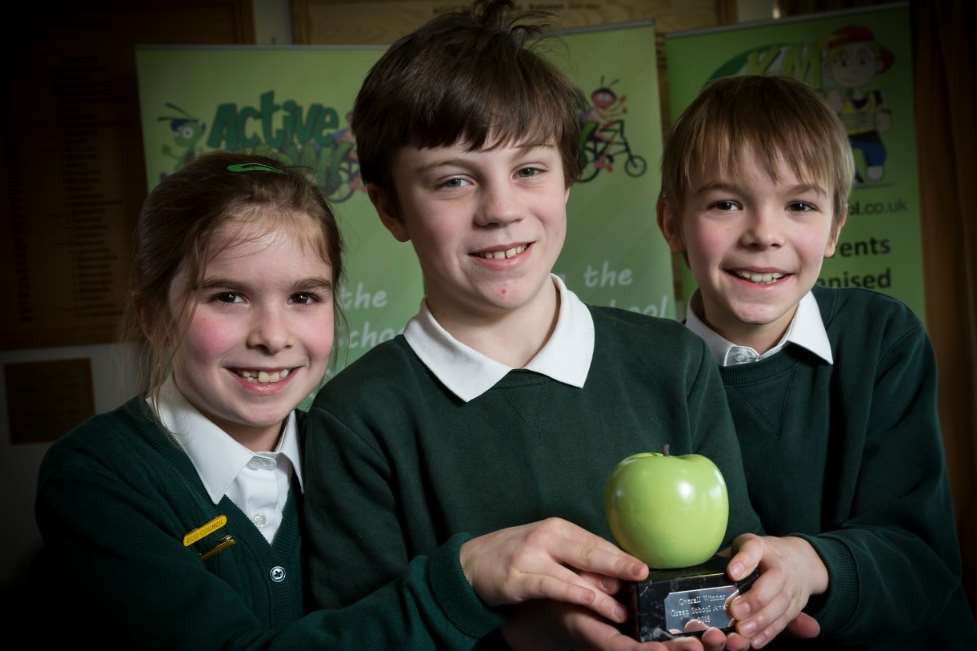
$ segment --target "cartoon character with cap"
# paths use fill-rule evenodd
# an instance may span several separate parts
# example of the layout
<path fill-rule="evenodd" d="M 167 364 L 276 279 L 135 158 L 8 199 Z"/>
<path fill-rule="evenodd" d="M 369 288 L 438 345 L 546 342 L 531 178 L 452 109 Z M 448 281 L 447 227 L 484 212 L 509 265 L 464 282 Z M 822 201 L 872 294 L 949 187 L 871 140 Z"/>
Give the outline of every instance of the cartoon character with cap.
<path fill-rule="evenodd" d="M 853 152 L 861 152 L 864 162 L 864 177 L 856 170 L 855 184 L 880 182 L 883 176 L 886 157 L 886 150 L 879 134 L 886 131 L 891 127 L 891 113 L 880 90 L 869 90 L 865 87 L 875 78 L 889 69 L 894 61 L 892 52 L 877 42 L 872 31 L 865 26 L 845 26 L 835 31 L 827 37 L 825 50 L 827 68 L 837 87 L 828 93 L 827 100 L 846 126 Z"/>
<path fill-rule="evenodd" d="M 206 132 L 207 124 L 194 117 L 180 107 L 170 102 L 166 102 L 165 107 L 180 114 L 180 115 L 159 116 L 157 121 L 169 123 L 176 149 L 167 144 L 163 144 L 162 151 L 163 155 L 173 158 L 176 162 L 174 172 L 197 156 L 196 146 Z"/>

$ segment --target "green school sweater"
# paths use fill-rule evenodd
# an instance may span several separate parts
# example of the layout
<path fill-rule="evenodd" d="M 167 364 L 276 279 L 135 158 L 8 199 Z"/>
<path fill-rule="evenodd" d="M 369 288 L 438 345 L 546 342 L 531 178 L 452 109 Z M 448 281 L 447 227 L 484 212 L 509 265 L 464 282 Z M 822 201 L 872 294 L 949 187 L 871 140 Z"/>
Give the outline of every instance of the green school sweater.
<path fill-rule="evenodd" d="M 40 470 L 36 510 L 46 549 L 36 590 L 43 595 L 46 622 L 59 622 L 54 636 L 76 641 L 82 633 L 103 648 L 218 649 L 468 649 L 477 638 L 498 625 L 499 618 L 483 606 L 466 581 L 458 561 L 458 549 L 465 539 L 462 535 L 405 566 L 394 582 L 343 611 L 304 614 L 300 491 L 292 486 L 281 526 L 272 545 L 227 497 L 214 506 L 187 455 L 154 421 L 144 400 L 137 397 L 116 411 L 95 417 L 58 441 L 48 452 Z M 227 516 L 227 525 L 186 548 L 184 535 L 222 514 Z M 200 557 L 230 533 L 237 543 L 205 561 Z M 343 582 L 342 571 L 328 580 Z"/>
<path fill-rule="evenodd" d="M 513 370 L 486 393 L 466 403 L 454 396 L 421 362 L 402 336 L 376 347 L 324 386 L 308 415 L 305 476 L 312 588 L 317 604 L 332 608 L 353 602 L 402 573 L 413 555 L 429 553 L 457 532 L 484 533 L 557 515 L 611 539 L 602 503 L 603 486 L 617 463 L 629 454 L 670 446 L 672 454 L 699 453 L 710 457 L 724 473 L 731 502 L 728 536 L 758 529 L 758 520 L 748 504 L 739 449 L 717 371 L 701 341 L 677 323 L 609 308 L 592 308 L 596 342 L 592 364 L 584 388 L 575 388 L 530 371 Z M 330 579 L 342 572 L 344 582 Z"/>
<path fill-rule="evenodd" d="M 932 349 L 922 324 L 903 303 L 866 289 L 813 289 L 831 345 L 833 366 L 801 348 L 789 345 L 781 352 L 757 363 L 720 369 L 741 443 L 751 499 L 767 532 L 773 535 L 801 535 L 813 545 L 828 567 L 831 586 L 825 596 L 813 599 L 807 610 L 823 625 L 821 639 L 814 642 L 778 641 L 780 645 L 801 648 L 838 648 L 842 643 L 867 648 L 977 649 L 977 631 L 961 585 L 960 558 L 937 411 L 936 372 Z"/>

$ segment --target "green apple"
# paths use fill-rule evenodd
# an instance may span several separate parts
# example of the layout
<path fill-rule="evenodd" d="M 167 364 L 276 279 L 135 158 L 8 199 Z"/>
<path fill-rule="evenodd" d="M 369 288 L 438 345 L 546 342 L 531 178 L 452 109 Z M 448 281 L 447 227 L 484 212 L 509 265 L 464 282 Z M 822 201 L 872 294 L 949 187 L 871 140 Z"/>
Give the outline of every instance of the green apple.
<path fill-rule="evenodd" d="M 716 553 L 725 535 L 728 517 L 728 494 L 722 474 L 712 461 L 701 455 L 694 454 L 675 456 L 659 453 L 640 453 L 629 456 L 618 464 L 608 480 L 604 494 L 604 504 L 610 528 L 620 547 L 656 569 L 670 569 L 697 565 L 707 560 Z"/>

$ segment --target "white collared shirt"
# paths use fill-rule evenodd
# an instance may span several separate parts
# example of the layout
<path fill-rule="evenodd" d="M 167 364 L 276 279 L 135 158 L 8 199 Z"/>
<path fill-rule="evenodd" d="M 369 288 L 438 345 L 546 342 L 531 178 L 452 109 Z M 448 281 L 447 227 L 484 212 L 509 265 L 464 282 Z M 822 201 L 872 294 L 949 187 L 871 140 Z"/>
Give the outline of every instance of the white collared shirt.
<path fill-rule="evenodd" d="M 456 339 L 439 324 L 428 308 L 426 302 L 422 301 L 419 311 L 406 325 L 404 336 L 411 348 L 430 371 L 453 393 L 465 402 L 471 401 L 486 392 L 513 369 L 486 356 Z M 595 334 L 593 319 L 589 310 L 558 276 L 550 275 L 559 293 L 559 311 L 555 328 L 543 347 L 524 368 L 544 375 L 562 383 L 582 388 L 587 378 L 594 351 Z"/>
<path fill-rule="evenodd" d="M 294 411 L 289 414 L 276 450 L 271 452 L 254 452 L 242 445 L 202 414 L 182 395 L 171 376 L 161 387 L 158 403 L 146 398 L 164 426 L 189 457 L 212 501 L 216 505 L 226 495 L 255 525 L 268 542 L 272 542 L 281 522 L 288 495 L 291 473 L 295 473 L 301 490 L 302 478 L 296 418 Z"/>
<path fill-rule="evenodd" d="M 761 354 L 749 346 L 741 346 L 727 340 L 713 330 L 700 319 L 695 310 L 690 308 L 687 312 L 686 324 L 687 328 L 704 340 L 718 364 L 723 367 L 758 361 L 773 356 L 789 343 L 800 346 L 813 353 L 829 364 L 834 364 L 829 341 L 814 294 L 809 291 L 802 298 L 785 334 L 775 346 Z"/>

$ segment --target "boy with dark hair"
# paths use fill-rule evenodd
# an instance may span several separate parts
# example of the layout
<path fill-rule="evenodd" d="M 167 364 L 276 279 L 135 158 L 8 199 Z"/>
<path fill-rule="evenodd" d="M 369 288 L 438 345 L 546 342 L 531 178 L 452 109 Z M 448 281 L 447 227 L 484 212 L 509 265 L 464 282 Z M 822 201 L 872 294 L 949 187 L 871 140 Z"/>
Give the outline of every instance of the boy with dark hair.
<path fill-rule="evenodd" d="M 691 299 L 686 325 L 707 343 L 721 372 L 741 444 L 751 499 L 767 532 L 793 544 L 793 558 L 821 568 L 792 578 L 796 605 L 805 609 L 822 625 L 820 638 L 795 645 L 801 648 L 977 648 L 977 633 L 961 584 L 960 560 L 936 405 L 936 369 L 925 328 L 906 306 L 887 296 L 861 289 L 831 289 L 815 286 L 824 257 L 832 255 L 846 218 L 853 164 L 845 127 L 815 92 L 797 80 L 766 77 L 734 77 L 712 82 L 680 117 L 666 143 L 658 221 L 673 251 L 683 253 L 700 287 Z M 740 631 L 761 645 L 768 640 L 751 591 L 730 604 Z M 760 550 L 768 540 L 750 536 L 745 542 Z"/>
<path fill-rule="evenodd" d="M 759 526 L 747 499 L 739 449 L 717 373 L 704 345 L 677 323 L 614 309 L 586 306 L 551 272 L 564 242 L 569 189 L 578 173 L 577 91 L 566 78 L 529 47 L 539 30 L 510 17 L 511 1 L 478 3 L 474 10 L 444 14 L 393 45 L 369 73 L 356 100 L 353 121 L 363 178 L 381 220 L 397 240 L 414 245 L 425 283 L 425 298 L 402 335 L 373 349 L 322 388 L 309 415 L 307 499 L 313 593 L 319 607 L 341 607 L 397 577 L 413 556 L 428 553 L 458 531 L 478 534 L 547 517 L 563 518 L 610 539 L 601 499 L 604 484 L 618 462 L 633 453 L 670 447 L 673 454 L 696 452 L 711 458 L 724 473 L 730 498 L 729 538 Z M 567 614 L 587 648 L 633 648 L 639 646 L 598 616 L 574 609 Z M 516 641 L 516 629 L 505 629 L 510 642 Z"/>

